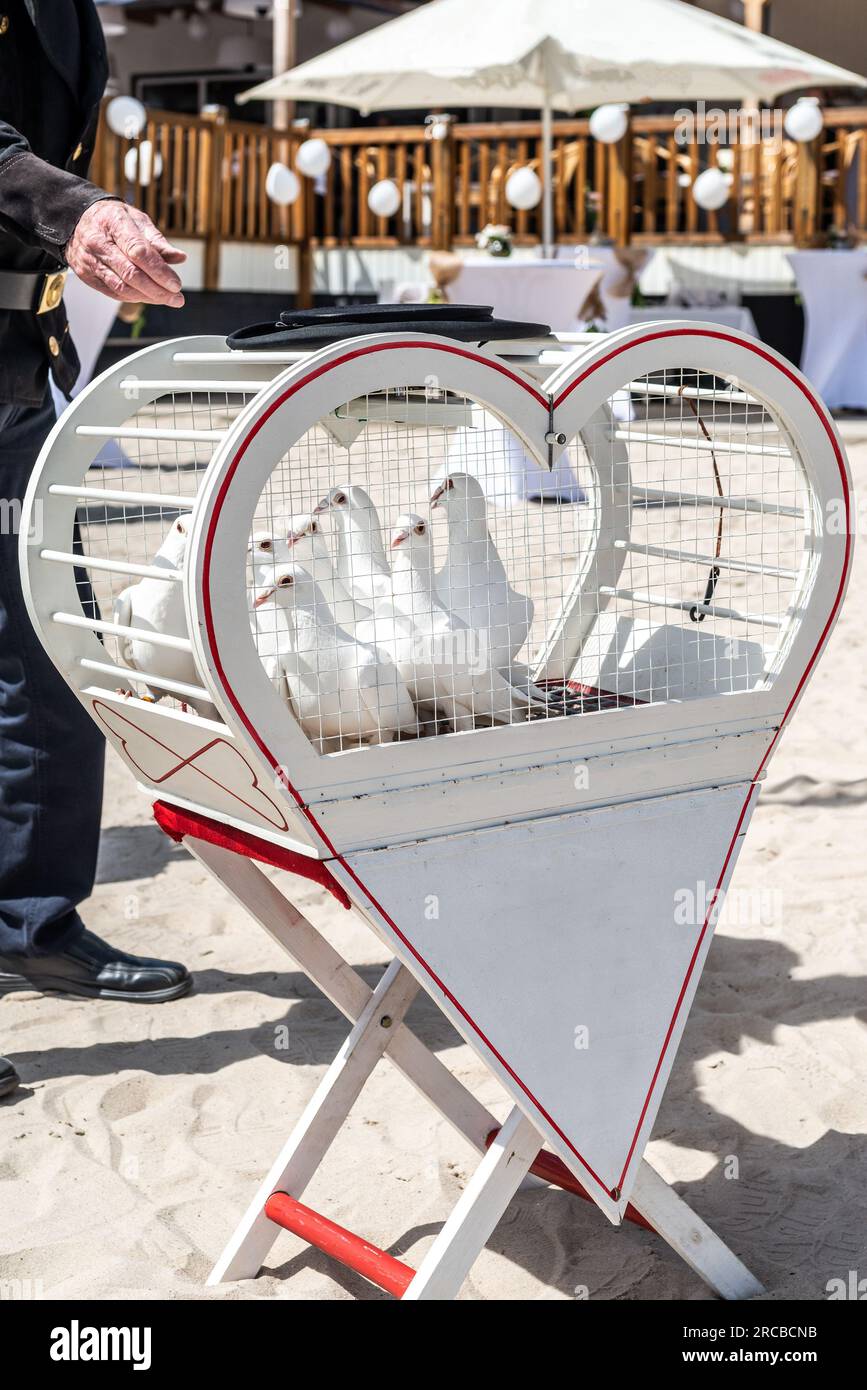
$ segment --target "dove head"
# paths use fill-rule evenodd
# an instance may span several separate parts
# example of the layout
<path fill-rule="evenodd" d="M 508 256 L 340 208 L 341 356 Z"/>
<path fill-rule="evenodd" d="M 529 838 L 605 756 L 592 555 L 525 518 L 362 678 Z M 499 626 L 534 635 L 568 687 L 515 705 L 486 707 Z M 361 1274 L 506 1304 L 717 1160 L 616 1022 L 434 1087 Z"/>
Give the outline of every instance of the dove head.
<path fill-rule="evenodd" d="M 158 553 L 159 557 L 164 560 L 176 565 L 183 561 L 189 538 L 191 518 L 191 513 L 184 513 L 177 517 L 161 544 Z"/>
<path fill-rule="evenodd" d="M 487 518 L 487 506 L 484 492 L 478 480 L 474 477 L 465 473 L 449 473 L 431 495 L 430 501 L 432 509 L 442 507 L 450 521 L 454 520 L 460 522 L 485 525 Z"/>
<path fill-rule="evenodd" d="M 330 510 L 339 520 L 347 517 L 350 512 L 356 513 L 360 512 L 372 514 L 374 509 L 372 501 L 368 494 L 359 486 L 344 484 L 333 487 L 314 509 L 314 515 Z"/>
<path fill-rule="evenodd" d="M 399 565 L 400 559 L 416 568 L 430 571 L 433 567 L 433 551 L 430 525 L 425 519 L 415 514 L 407 513 L 398 517 L 390 536 L 390 545 L 395 563 Z"/>
<path fill-rule="evenodd" d="M 319 621 L 333 621 L 333 617 L 321 589 L 307 568 L 297 563 L 281 564 L 275 571 L 272 586 L 256 598 L 256 605 L 272 598 L 279 606 L 299 610 L 305 610 L 315 614 Z"/>
<path fill-rule="evenodd" d="M 300 547 L 300 553 L 312 553 L 320 558 L 325 555 L 330 557 L 330 551 L 322 531 L 321 523 L 316 514 L 311 513 L 293 517 L 286 539 L 287 557 L 294 560 L 297 553 L 296 547 Z"/>
<path fill-rule="evenodd" d="M 252 556 L 254 563 L 266 558 L 273 558 L 275 550 L 275 537 L 269 532 L 259 531 L 253 533 L 247 547 L 247 553 Z"/>

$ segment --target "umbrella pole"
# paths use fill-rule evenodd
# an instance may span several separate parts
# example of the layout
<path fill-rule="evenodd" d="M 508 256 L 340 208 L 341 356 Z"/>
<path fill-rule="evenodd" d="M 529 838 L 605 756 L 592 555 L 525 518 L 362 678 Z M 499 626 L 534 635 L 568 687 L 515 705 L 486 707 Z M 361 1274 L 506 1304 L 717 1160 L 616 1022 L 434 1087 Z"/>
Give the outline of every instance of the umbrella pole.
<path fill-rule="evenodd" d="M 542 111 L 542 161 L 543 207 L 543 254 L 547 257 L 554 257 L 553 201 L 552 174 L 553 135 L 552 126 L 552 108 L 550 96 L 547 92 Z"/>

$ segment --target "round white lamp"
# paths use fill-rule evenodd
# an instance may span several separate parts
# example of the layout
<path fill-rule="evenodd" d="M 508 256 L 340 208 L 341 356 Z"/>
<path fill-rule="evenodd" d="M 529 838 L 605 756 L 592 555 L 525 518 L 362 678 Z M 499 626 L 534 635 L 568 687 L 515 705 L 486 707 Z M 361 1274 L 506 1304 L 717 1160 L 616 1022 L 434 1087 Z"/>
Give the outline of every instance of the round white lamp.
<path fill-rule="evenodd" d="M 265 190 L 268 197 L 273 203 L 282 206 L 288 206 L 296 201 L 301 191 L 300 181 L 294 171 L 284 164 L 276 161 L 270 167 L 267 173 L 265 183 Z"/>
<path fill-rule="evenodd" d="M 134 97 L 121 95 L 113 98 L 106 106 L 106 120 L 111 131 L 118 136 L 131 140 L 138 138 L 146 123 L 146 110 L 143 104 Z"/>
<path fill-rule="evenodd" d="M 163 167 L 162 155 L 154 150 L 152 142 L 144 139 L 140 144 L 129 149 L 124 156 L 124 171 L 126 179 L 132 183 L 137 183 L 143 187 L 149 185 L 152 179 L 160 177 Z"/>
<path fill-rule="evenodd" d="M 391 179 L 384 179 L 377 182 L 370 188 L 367 201 L 370 211 L 379 217 L 390 217 L 396 214 L 401 204 L 401 194 L 397 185 Z"/>
<path fill-rule="evenodd" d="M 298 172 L 310 178 L 316 178 L 325 174 L 331 163 L 331 152 L 326 142 L 320 138 L 312 138 L 305 141 L 298 147 L 295 158 L 295 166 Z"/>
<path fill-rule="evenodd" d="M 730 193 L 730 181 L 722 170 L 716 167 L 710 167 L 699 174 L 692 185 L 692 196 L 696 204 L 701 208 L 707 211 L 715 211 L 721 209 L 729 199 Z"/>
<path fill-rule="evenodd" d="M 816 97 L 804 97 L 797 100 L 784 116 L 784 131 L 790 138 L 798 142 L 809 142 L 817 138 L 823 129 L 824 123 L 823 112 Z"/>
<path fill-rule="evenodd" d="M 541 180 L 535 171 L 526 166 L 522 166 L 511 173 L 506 181 L 505 188 L 506 201 L 514 208 L 520 210 L 529 210 L 536 207 L 540 202 L 543 190 Z"/>
<path fill-rule="evenodd" d="M 626 133 L 629 121 L 629 109 L 627 105 L 610 103 L 602 105 L 595 109 L 589 119 L 590 132 L 594 139 L 604 144 L 616 144 Z"/>

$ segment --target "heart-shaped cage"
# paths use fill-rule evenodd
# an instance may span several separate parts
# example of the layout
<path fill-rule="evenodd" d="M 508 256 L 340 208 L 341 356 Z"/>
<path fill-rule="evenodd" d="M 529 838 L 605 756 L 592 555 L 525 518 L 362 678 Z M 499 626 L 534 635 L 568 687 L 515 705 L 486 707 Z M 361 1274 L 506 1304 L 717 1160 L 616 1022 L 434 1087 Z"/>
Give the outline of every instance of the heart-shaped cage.
<path fill-rule="evenodd" d="M 62 417 L 45 447 L 26 500 L 21 557 L 32 618 L 53 660 L 152 798 L 165 827 L 317 877 L 379 932 L 482 1057 L 566 1165 L 613 1220 L 622 1218 L 705 957 L 715 921 L 768 760 L 828 638 L 844 594 L 851 554 L 850 484 L 834 423 L 801 375 L 763 344 L 709 325 L 655 324 L 599 338 L 570 351 L 502 344 L 497 351 L 417 334 L 370 335 L 307 355 L 232 351 L 210 338 L 150 347 L 98 379 Z M 673 905 L 687 887 L 701 908 L 683 922 Z M 595 1041 L 575 1072 L 577 1026 Z M 263 918 L 258 886 L 247 905 Z"/>

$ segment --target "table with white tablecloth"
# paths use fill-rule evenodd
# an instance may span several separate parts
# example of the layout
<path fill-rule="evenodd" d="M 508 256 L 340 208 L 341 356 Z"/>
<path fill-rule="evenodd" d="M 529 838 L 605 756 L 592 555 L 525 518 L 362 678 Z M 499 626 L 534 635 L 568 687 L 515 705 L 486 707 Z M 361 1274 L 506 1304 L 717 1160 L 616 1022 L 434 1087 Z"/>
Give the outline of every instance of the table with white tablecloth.
<path fill-rule="evenodd" d="M 466 262 L 457 277 L 448 287 L 448 298 L 451 303 L 491 305 L 497 317 L 547 324 L 556 331 L 573 331 L 579 327 L 579 313 L 588 296 L 602 276 L 603 266 L 579 267 L 560 260 L 504 258 Z"/>
<path fill-rule="evenodd" d="M 807 250 L 790 253 L 788 259 L 794 271 L 804 307 L 805 337 L 800 369 L 815 387 L 829 408 L 867 409 L 867 248 L 853 250 Z"/>
<path fill-rule="evenodd" d="M 665 304 L 658 304 L 650 306 L 631 307 L 626 315 L 623 326 L 663 320 L 676 320 L 705 322 L 731 328 L 754 337 L 760 338 L 754 318 L 750 310 L 742 305 L 696 306 L 677 306 Z"/>

